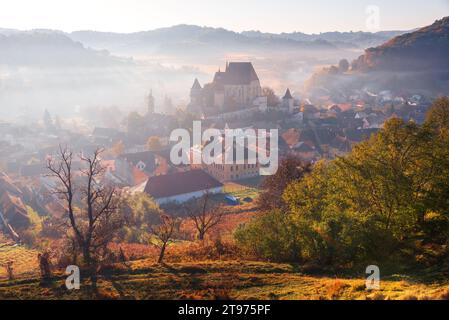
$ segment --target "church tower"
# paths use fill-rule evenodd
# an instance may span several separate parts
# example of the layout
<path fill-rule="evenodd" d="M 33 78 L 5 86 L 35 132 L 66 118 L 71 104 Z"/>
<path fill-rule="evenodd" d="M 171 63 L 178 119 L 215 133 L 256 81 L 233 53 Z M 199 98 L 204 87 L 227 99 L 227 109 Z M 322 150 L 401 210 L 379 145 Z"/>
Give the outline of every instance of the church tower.
<path fill-rule="evenodd" d="M 294 98 L 293 98 L 289 89 L 290 88 L 288 88 L 283 98 L 282 97 L 283 105 L 286 109 L 287 107 L 289 113 L 293 114 L 295 110 L 294 109 Z"/>
<path fill-rule="evenodd" d="M 152 90 L 151 90 L 147 98 L 147 110 L 148 114 L 154 114 L 155 110 L 155 102 L 154 98 L 152 94 Z"/>
<path fill-rule="evenodd" d="M 195 79 L 194 83 L 191 89 L 190 94 L 191 102 L 189 103 L 193 106 L 201 106 L 202 87 L 201 86 L 198 80 L 199 79 Z"/>

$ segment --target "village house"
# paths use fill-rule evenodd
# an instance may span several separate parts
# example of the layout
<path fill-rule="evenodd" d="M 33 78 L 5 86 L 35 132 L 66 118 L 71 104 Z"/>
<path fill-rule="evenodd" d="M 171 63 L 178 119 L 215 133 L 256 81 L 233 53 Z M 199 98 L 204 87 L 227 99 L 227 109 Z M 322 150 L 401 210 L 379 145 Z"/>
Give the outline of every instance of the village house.
<path fill-rule="evenodd" d="M 202 170 L 189 170 L 191 171 L 179 172 L 165 175 L 150 177 L 146 183 L 143 191 L 150 196 L 160 205 L 172 203 L 183 203 L 193 199 L 202 197 L 205 193 L 214 194 L 218 194 L 223 192 L 223 184 L 204 171 Z"/>
<path fill-rule="evenodd" d="M 109 166 L 108 174 L 112 176 L 113 175 L 117 177 L 118 181 L 122 181 L 131 186 L 137 185 L 147 180 L 151 176 L 153 175 L 157 167 L 157 162 L 156 157 L 154 153 L 150 151 L 145 151 L 143 152 L 132 153 L 122 154 L 116 158 L 114 164 L 110 163 Z"/>
<path fill-rule="evenodd" d="M 192 160 L 196 152 L 198 154 L 198 158 L 203 156 L 203 150 L 212 140 L 201 145 L 197 145 L 192 147 L 188 156 L 189 157 L 192 169 L 202 169 L 218 180 L 222 182 L 236 181 L 253 178 L 260 176 L 260 172 L 261 166 L 258 160 L 257 154 L 260 152 L 265 152 L 269 149 L 270 137 L 268 137 L 266 148 L 265 150 L 261 150 L 257 142 L 257 136 L 252 137 L 255 142 L 254 144 L 249 143 L 249 138 L 247 143 L 245 138 L 243 145 L 237 140 L 235 140 L 232 147 L 226 145 L 224 136 L 219 136 L 212 139 L 217 139 L 222 146 L 222 150 L 221 154 L 213 155 L 213 164 L 208 164 L 204 163 L 198 164 L 194 164 Z M 231 154 L 233 155 L 233 159 L 232 163 L 225 163 L 226 156 Z M 237 161 L 237 154 L 238 150 L 243 150 L 243 158 Z M 243 131 L 252 128 L 244 128 Z M 229 128 L 226 123 L 226 128 Z"/>
<path fill-rule="evenodd" d="M 237 164 L 236 161 L 233 161 L 233 164 L 227 164 L 223 161 L 221 156 L 216 163 L 208 164 L 197 164 L 199 165 L 192 164 L 192 169 L 202 169 L 219 181 L 224 182 L 235 181 L 257 177 L 260 175 L 260 165 L 256 157 L 252 159 L 250 157 L 250 153 L 248 148 L 244 148 L 244 163 Z M 202 152 L 198 147 L 196 148 L 192 148 L 192 153 L 197 152 Z M 228 149 L 224 148 L 223 155 L 231 151 Z M 235 160 L 236 156 L 236 147 L 234 144 L 234 160 Z"/>

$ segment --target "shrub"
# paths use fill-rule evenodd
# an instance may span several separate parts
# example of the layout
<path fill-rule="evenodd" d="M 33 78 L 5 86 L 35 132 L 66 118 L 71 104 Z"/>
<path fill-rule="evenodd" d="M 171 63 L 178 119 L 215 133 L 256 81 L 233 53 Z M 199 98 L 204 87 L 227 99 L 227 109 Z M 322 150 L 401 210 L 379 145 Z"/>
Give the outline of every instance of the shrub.
<path fill-rule="evenodd" d="M 278 211 L 273 211 L 263 215 L 246 225 L 240 226 L 235 233 L 235 238 L 239 246 L 248 254 L 264 259 L 272 261 L 287 261 L 296 262 L 302 260 L 302 240 L 300 227 L 292 220 L 290 216 Z"/>

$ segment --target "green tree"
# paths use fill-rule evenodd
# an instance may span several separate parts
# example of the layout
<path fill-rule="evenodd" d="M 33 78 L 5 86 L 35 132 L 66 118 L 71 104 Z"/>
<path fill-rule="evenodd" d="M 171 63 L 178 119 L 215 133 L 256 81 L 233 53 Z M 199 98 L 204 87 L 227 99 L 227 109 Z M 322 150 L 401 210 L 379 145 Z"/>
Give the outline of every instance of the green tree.
<path fill-rule="evenodd" d="M 282 198 L 282 195 L 286 187 L 292 182 L 302 178 L 307 173 L 310 171 L 310 166 L 304 163 L 297 158 L 291 156 L 282 160 L 279 166 L 279 168 L 276 174 L 268 177 L 263 181 L 262 186 L 264 190 L 258 199 L 258 203 L 262 210 L 267 211 L 284 208 L 284 202 Z"/>
<path fill-rule="evenodd" d="M 348 266 L 359 263 L 376 262 L 382 263 L 395 262 L 415 263 L 415 256 L 425 251 L 423 245 L 431 244 L 440 248 L 440 259 L 443 259 L 449 237 L 449 143 L 449 134 L 446 128 L 449 104 L 439 99 L 431 108 L 426 122 L 423 126 L 397 119 L 390 119 L 381 131 L 356 147 L 347 156 L 328 162 L 319 162 L 315 164 L 311 173 L 305 172 L 301 178 L 291 179 L 290 183 L 284 183 L 286 179 L 272 178 L 283 183 L 276 183 L 272 193 L 275 200 L 281 192 L 283 203 L 274 206 L 282 209 L 269 212 L 243 227 L 235 234 L 240 246 L 261 258 L 280 260 L 308 260 L 317 262 L 321 265 Z"/>
<path fill-rule="evenodd" d="M 125 219 L 125 225 L 121 233 L 121 240 L 132 243 L 146 243 L 148 235 L 148 230 L 149 226 L 160 223 L 160 218 L 162 211 L 152 198 L 143 193 L 135 193 L 137 194 L 129 195 L 121 199 L 120 207 Z"/>
<path fill-rule="evenodd" d="M 237 242 L 246 253 L 251 255 L 271 261 L 296 262 L 302 260 L 302 242 L 307 239 L 298 227 L 298 225 L 292 222 L 292 217 L 280 211 L 272 211 L 263 215 L 257 219 L 244 226 L 240 226 L 235 233 L 235 238 Z"/>
<path fill-rule="evenodd" d="M 438 130 L 449 130 L 449 97 L 443 97 L 436 100 L 428 112 L 426 116 L 426 125 Z"/>

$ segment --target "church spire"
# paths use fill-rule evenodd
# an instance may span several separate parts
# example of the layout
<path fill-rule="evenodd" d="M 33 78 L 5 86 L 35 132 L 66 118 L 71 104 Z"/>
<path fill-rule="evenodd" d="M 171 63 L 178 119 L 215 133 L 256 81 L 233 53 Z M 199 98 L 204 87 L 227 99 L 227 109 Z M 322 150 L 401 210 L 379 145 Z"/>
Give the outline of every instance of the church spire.
<path fill-rule="evenodd" d="M 153 114 L 155 110 L 155 103 L 154 98 L 152 93 L 152 89 L 151 89 L 149 94 L 147 98 L 147 102 L 148 104 L 147 106 L 148 114 Z"/>
<path fill-rule="evenodd" d="M 194 90 L 201 90 L 202 88 L 197 78 L 196 77 L 193 85 L 191 89 Z"/>
<path fill-rule="evenodd" d="M 284 99 L 293 99 L 293 98 L 289 89 L 288 87 L 287 90 L 283 98 Z"/>

